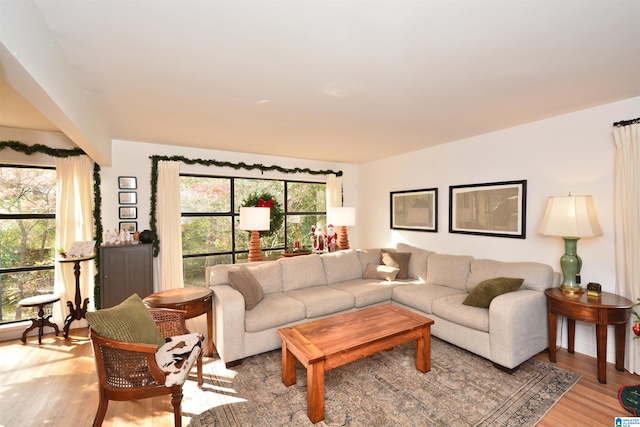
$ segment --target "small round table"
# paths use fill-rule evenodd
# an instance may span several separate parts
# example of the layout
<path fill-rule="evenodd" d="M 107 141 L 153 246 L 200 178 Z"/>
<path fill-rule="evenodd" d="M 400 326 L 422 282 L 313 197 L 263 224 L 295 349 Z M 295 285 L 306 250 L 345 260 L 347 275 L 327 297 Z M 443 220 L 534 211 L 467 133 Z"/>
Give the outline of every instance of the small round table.
<path fill-rule="evenodd" d="M 64 337 L 68 339 L 69 330 L 71 323 L 75 320 L 80 320 L 86 317 L 87 307 L 89 303 L 89 297 L 85 298 L 83 303 L 80 288 L 80 263 L 86 261 L 94 259 L 96 255 L 90 255 L 90 256 L 62 258 L 58 259 L 58 262 L 63 263 L 74 263 L 75 287 L 75 308 L 71 301 L 67 301 L 67 305 L 71 313 L 66 318 L 64 324 Z"/>
<path fill-rule="evenodd" d="M 152 294 L 144 298 L 143 301 L 147 306 L 155 308 L 166 308 L 184 310 L 186 311 L 185 318 L 189 319 L 206 313 L 207 317 L 207 324 L 208 342 L 207 355 L 212 357 L 214 352 L 213 347 L 212 333 L 213 317 L 212 307 L 213 290 L 206 288 L 177 288 Z"/>
<path fill-rule="evenodd" d="M 44 326 L 48 326 L 54 328 L 56 337 L 59 333 L 58 325 L 50 321 L 51 315 L 44 316 L 44 309 L 45 305 L 51 304 L 60 300 L 60 296 L 53 294 L 48 294 L 46 295 L 38 295 L 22 299 L 17 303 L 22 307 L 38 307 L 38 318 L 31 318 L 32 324 L 24 331 L 21 339 L 23 343 L 26 343 L 27 333 L 35 328 L 39 328 L 38 339 L 39 344 L 41 344 L 41 339 L 43 335 L 43 330 Z"/>

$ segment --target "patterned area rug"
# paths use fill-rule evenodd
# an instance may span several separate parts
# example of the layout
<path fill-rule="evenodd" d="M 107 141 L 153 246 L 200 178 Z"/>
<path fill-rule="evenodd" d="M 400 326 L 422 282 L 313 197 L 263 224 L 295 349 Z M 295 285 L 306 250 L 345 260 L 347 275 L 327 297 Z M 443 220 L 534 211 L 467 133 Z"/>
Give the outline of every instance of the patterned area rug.
<path fill-rule="evenodd" d="M 432 370 L 424 375 L 415 369 L 415 341 L 329 371 L 325 378 L 325 420 L 315 426 L 534 426 L 565 393 L 580 379 L 579 375 L 534 359 L 527 361 L 512 375 L 499 371 L 487 360 L 432 337 Z M 298 363 L 297 384 L 287 388 L 281 382 L 281 351 L 277 350 L 245 359 L 241 365 L 226 370 L 220 359 L 210 359 L 205 368 L 205 385 L 202 391 L 193 386 L 185 391 L 184 415 L 191 417 L 190 427 L 281 426 L 313 426 L 306 414 L 306 370 Z"/>

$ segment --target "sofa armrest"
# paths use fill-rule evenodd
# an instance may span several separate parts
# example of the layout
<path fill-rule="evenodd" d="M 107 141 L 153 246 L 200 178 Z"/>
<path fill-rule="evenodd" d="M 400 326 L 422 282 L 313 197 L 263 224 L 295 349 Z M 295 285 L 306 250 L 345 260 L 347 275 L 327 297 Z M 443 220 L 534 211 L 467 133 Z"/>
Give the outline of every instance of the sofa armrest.
<path fill-rule="evenodd" d="M 229 285 L 218 285 L 210 287 L 214 291 L 213 301 L 214 323 L 213 340 L 217 351 L 221 359 L 226 363 L 232 362 L 244 358 L 245 314 L 245 304 L 244 299 L 241 294 Z"/>
<path fill-rule="evenodd" d="M 500 295 L 491 302 L 489 310 L 490 349 L 491 358 L 493 362 L 510 369 L 514 368 L 548 347 L 548 318 L 546 297 L 543 292 L 531 290 L 521 290 Z"/>

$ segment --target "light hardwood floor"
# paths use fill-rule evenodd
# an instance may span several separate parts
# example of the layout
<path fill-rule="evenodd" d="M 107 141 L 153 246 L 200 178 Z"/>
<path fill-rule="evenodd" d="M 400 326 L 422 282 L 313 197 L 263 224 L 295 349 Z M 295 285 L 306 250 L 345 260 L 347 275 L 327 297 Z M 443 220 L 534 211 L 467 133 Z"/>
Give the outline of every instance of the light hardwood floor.
<path fill-rule="evenodd" d="M 19 340 L 0 342 L 0 427 L 14 427 L 45 426 L 50 427 L 91 426 L 97 406 L 97 381 L 91 346 L 86 329 L 71 330 L 69 339 L 51 334 L 43 337 L 42 345 L 38 345 L 36 337 L 29 337 L 26 345 Z M 572 426 L 613 426 L 615 416 L 630 416 L 620 405 L 617 396 L 620 386 L 640 383 L 640 376 L 616 371 L 613 364 L 607 364 L 607 385 L 600 384 L 596 377 L 596 362 L 594 358 L 579 354 L 570 355 L 565 349 L 559 349 L 557 366 L 579 373 L 584 377 L 552 408 L 539 425 L 543 427 Z M 169 397 L 165 396 L 131 402 L 110 402 L 104 427 L 129 426 L 142 426 L 165 427 L 173 426 L 172 408 Z M 548 353 L 544 352 L 535 357 L 548 362 Z M 190 420 L 189 414 L 183 414 L 183 425 L 187 426 Z"/>

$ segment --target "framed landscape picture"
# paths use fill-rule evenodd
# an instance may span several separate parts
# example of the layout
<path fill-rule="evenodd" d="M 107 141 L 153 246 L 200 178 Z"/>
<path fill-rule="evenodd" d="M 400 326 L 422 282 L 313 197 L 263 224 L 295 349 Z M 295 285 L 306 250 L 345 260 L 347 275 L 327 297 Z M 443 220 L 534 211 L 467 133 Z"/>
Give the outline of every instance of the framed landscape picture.
<path fill-rule="evenodd" d="M 453 186 L 449 186 L 449 232 L 525 239 L 526 235 L 526 180 Z"/>
<path fill-rule="evenodd" d="M 437 198 L 438 192 L 437 188 L 431 188 L 429 189 L 399 191 L 390 193 L 390 225 L 391 229 L 409 230 L 431 232 L 437 232 Z"/>
<path fill-rule="evenodd" d="M 121 189 L 136 189 L 137 187 L 137 179 L 136 177 L 128 176 L 120 176 L 122 177 L 118 177 L 118 188 Z"/>
<path fill-rule="evenodd" d="M 119 197 L 119 203 L 122 204 L 136 204 L 137 202 L 137 193 L 135 192 L 120 192 L 118 193 Z"/>
<path fill-rule="evenodd" d="M 119 210 L 119 218 L 124 220 L 133 219 L 137 219 L 137 208 L 135 207 L 120 207 Z"/>

